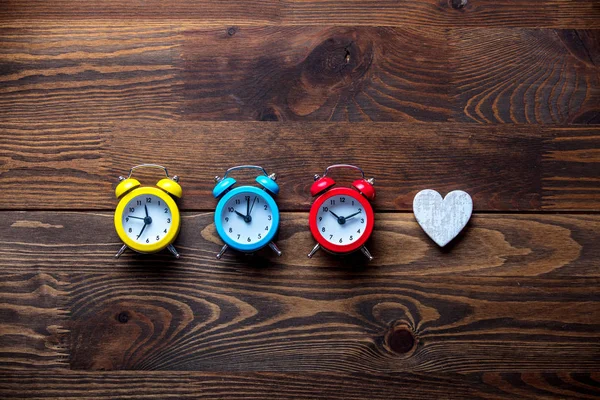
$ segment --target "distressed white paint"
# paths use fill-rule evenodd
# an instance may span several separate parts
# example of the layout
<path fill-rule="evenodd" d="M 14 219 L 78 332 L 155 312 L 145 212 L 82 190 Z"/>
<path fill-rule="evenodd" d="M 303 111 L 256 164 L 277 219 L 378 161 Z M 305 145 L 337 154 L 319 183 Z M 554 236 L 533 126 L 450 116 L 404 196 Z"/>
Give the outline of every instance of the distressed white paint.
<path fill-rule="evenodd" d="M 442 199 L 441 195 L 435 190 L 428 189 L 418 192 L 413 201 L 413 210 L 416 220 L 428 236 L 442 248 L 458 235 L 466 225 L 471 216 L 473 207 L 472 199 L 468 193 L 458 190 L 449 193 Z"/>

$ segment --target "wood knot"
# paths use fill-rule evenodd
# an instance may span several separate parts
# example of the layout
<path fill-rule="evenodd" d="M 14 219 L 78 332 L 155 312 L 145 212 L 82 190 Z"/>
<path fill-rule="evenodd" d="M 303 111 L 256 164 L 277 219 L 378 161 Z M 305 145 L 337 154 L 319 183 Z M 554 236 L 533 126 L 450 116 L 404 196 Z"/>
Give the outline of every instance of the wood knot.
<path fill-rule="evenodd" d="M 336 86 L 342 82 L 342 85 L 351 83 L 357 78 L 362 77 L 370 67 L 373 55 L 370 47 L 365 43 L 367 49 L 360 49 L 354 37 L 338 36 L 327 39 L 313 49 L 306 59 L 303 66 L 302 76 L 303 80 L 310 85 L 321 86 Z"/>
<path fill-rule="evenodd" d="M 259 112 L 258 119 L 260 121 L 277 121 L 281 120 L 281 116 L 280 116 L 279 112 L 272 107 L 268 107 Z"/>
<path fill-rule="evenodd" d="M 236 34 L 238 30 L 238 28 L 236 27 L 229 27 L 227 30 L 227 34 L 230 36 L 232 36 Z"/>
<path fill-rule="evenodd" d="M 450 4 L 453 9 L 458 9 L 456 10 L 462 9 L 467 5 L 468 1 L 469 0 L 450 0 Z"/>
<path fill-rule="evenodd" d="M 408 355 L 413 353 L 416 347 L 417 343 L 414 333 L 411 328 L 405 325 L 399 325 L 394 327 L 390 330 L 386 336 L 386 343 L 388 348 L 393 352 L 397 354 L 404 355 Z"/>
<path fill-rule="evenodd" d="M 118 314 L 117 319 L 120 323 L 127 323 L 129 319 L 129 316 L 127 312 L 122 312 Z"/>

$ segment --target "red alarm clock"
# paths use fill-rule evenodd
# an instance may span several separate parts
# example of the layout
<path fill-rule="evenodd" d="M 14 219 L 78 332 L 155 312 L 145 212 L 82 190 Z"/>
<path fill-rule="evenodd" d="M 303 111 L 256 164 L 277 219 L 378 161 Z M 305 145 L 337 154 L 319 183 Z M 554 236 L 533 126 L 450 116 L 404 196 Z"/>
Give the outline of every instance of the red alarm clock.
<path fill-rule="evenodd" d="M 312 205 L 309 216 L 309 224 L 311 232 L 317 243 L 308 255 L 309 259 L 321 248 L 335 254 L 348 254 L 359 249 L 371 261 L 373 257 L 364 245 L 372 233 L 374 225 L 374 213 L 370 201 L 375 199 L 374 178 L 366 179 L 363 171 L 356 166 L 345 164 L 336 164 L 328 167 L 323 175 L 315 175 L 315 180 L 310 190 L 312 196 L 318 196 Z M 328 175 L 331 169 L 347 168 L 359 171 L 363 179 L 354 180 L 350 188 L 346 187 L 333 188 L 335 181 Z"/>

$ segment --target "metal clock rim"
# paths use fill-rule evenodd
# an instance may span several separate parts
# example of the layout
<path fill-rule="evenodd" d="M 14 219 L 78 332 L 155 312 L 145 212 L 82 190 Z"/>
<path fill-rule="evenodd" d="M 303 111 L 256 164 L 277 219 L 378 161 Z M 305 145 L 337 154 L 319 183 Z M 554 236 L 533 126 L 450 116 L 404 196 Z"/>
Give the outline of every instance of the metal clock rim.
<path fill-rule="evenodd" d="M 138 187 L 125 195 L 118 203 L 114 215 L 114 225 L 118 235 L 122 242 L 130 249 L 139 253 L 146 254 L 156 253 L 166 248 L 176 240 L 181 227 L 181 219 L 178 207 L 176 203 L 166 192 L 154 187 Z M 177 225 L 176 229 L 170 230 L 164 238 L 157 243 L 148 244 L 148 245 L 133 241 L 126 233 L 122 225 L 122 218 L 125 208 L 129 201 L 138 196 L 145 194 L 152 194 L 162 199 L 169 207 L 171 211 L 172 221 L 172 225 Z"/>
<path fill-rule="evenodd" d="M 316 241 L 327 251 L 337 254 L 346 254 L 351 253 L 361 248 L 368 240 L 373 232 L 374 224 L 374 212 L 371 205 L 367 199 L 362 196 L 359 192 L 353 189 L 345 187 L 333 188 L 319 196 L 314 202 L 311 207 L 309 215 L 309 226 L 311 233 Z M 318 228 L 316 221 L 319 209 L 324 202 L 331 197 L 342 194 L 350 196 L 357 200 L 364 207 L 367 218 L 367 223 L 363 235 L 354 242 L 348 245 L 339 245 L 333 244 L 323 238 Z"/>
<path fill-rule="evenodd" d="M 229 191 L 219 199 L 214 215 L 214 220 L 216 231 L 223 242 L 233 249 L 241 252 L 248 253 L 260 250 L 268 245 L 274 238 L 278 230 L 280 221 L 279 209 L 274 199 L 270 196 L 268 192 L 253 186 L 240 186 Z M 257 243 L 248 245 L 236 242 L 227 235 L 221 222 L 220 217 L 227 201 L 240 192 L 250 192 L 259 195 L 265 199 L 271 208 L 273 217 L 272 228 L 265 237 L 264 237 Z"/>

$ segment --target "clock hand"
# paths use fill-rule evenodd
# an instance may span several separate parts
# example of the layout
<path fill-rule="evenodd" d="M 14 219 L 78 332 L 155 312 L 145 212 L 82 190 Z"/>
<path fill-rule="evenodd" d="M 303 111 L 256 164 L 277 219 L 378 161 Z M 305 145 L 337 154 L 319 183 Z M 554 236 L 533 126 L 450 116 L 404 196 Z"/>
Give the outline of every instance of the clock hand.
<path fill-rule="evenodd" d="M 243 218 L 247 218 L 245 217 L 247 216 L 241 213 L 236 210 L 233 211 L 238 215 Z"/>
<path fill-rule="evenodd" d="M 127 218 L 139 219 L 143 220 L 145 219 L 144 217 L 128 216 Z"/>
<path fill-rule="evenodd" d="M 247 223 L 251 222 L 252 218 L 248 215 L 245 215 L 241 213 L 236 210 L 234 210 L 235 213 L 244 219 L 245 222 Z"/>
<path fill-rule="evenodd" d="M 334 213 L 333 211 L 329 210 L 330 213 L 336 218 L 338 223 L 341 225 L 345 224 L 346 220 L 344 217 L 341 217 Z"/>
<path fill-rule="evenodd" d="M 345 217 L 346 221 L 347 220 L 361 213 L 360 211 L 358 212 L 357 212 L 348 216 Z"/>
<path fill-rule="evenodd" d="M 146 217 L 150 216 L 148 214 L 147 205 L 145 205 L 145 209 Z"/>
<path fill-rule="evenodd" d="M 247 203 L 246 216 L 249 216 L 250 214 L 250 198 L 248 197 L 246 197 Z"/>
<path fill-rule="evenodd" d="M 147 225 L 146 223 L 145 223 L 142 229 L 138 235 L 137 234 L 137 239 L 139 239 L 139 238 L 143 232 L 145 228 Z"/>
<path fill-rule="evenodd" d="M 252 205 L 248 213 L 248 215 L 249 217 L 252 211 L 256 200 L 257 200 L 257 196 L 255 196 L 254 201 L 253 199 Z"/>

